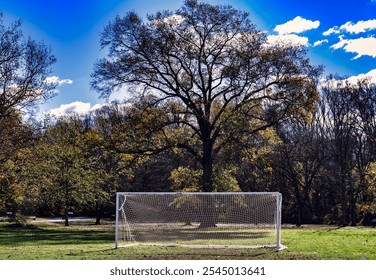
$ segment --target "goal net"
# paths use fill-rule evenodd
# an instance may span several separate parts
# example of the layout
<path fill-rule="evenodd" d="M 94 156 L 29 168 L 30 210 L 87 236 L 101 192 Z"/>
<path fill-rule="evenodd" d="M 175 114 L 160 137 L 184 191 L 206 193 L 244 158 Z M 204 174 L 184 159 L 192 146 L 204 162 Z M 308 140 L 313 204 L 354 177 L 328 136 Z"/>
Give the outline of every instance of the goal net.
<path fill-rule="evenodd" d="M 280 193 L 273 192 L 263 193 L 243 193 L 117 193 L 116 200 L 116 236 L 115 247 L 140 244 L 141 245 L 181 246 L 198 247 L 237 247 L 242 248 L 265 247 L 274 247 L 278 250 L 283 249 L 280 241 L 281 219 L 281 205 L 282 197 Z"/>

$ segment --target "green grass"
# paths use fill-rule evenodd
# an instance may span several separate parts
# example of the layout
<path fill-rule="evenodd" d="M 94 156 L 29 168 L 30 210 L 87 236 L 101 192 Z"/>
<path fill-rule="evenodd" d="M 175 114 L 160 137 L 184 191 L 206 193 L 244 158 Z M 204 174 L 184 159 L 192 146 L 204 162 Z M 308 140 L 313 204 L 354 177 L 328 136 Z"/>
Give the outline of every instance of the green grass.
<path fill-rule="evenodd" d="M 298 229 L 286 229 L 282 231 L 284 244 L 288 246 L 287 250 L 281 252 L 281 259 L 291 259 L 290 256 L 294 259 L 339 259 L 362 260 L 376 260 L 376 229 L 363 227 L 343 227 L 339 228 L 333 227 L 319 227 L 309 227 Z"/>
<path fill-rule="evenodd" d="M 124 248 L 114 249 L 114 228 L 112 223 L 108 222 L 100 226 L 95 226 L 88 223 L 76 223 L 69 227 L 65 227 L 60 224 L 35 223 L 35 227 L 15 228 L 4 222 L 0 224 L 0 259 L 7 260 L 15 260 L 19 259 L 26 260 L 36 259 L 41 260 L 50 260 L 55 259 L 64 260 L 73 259 L 80 260 L 87 259 L 91 260 L 144 259 L 154 259 L 158 260 L 165 259 L 258 259 L 276 260 L 306 259 L 310 260 L 319 259 L 329 259 L 376 260 L 376 228 L 350 227 L 341 228 L 322 226 L 304 226 L 300 228 L 287 227 L 282 229 L 282 243 L 289 248 L 276 253 L 274 249 L 261 248 L 257 249 L 235 249 L 227 248 L 221 249 L 170 247 L 159 247 L 133 246 Z"/>

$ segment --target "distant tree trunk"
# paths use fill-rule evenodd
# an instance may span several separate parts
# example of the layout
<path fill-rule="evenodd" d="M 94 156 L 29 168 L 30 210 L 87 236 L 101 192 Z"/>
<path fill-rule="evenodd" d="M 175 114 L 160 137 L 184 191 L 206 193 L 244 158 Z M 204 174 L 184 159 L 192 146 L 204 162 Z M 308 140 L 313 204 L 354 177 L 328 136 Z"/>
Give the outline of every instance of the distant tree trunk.
<path fill-rule="evenodd" d="M 69 226 L 69 216 L 68 211 L 70 203 L 70 192 L 69 183 L 65 180 L 63 180 L 62 184 L 64 192 L 64 200 L 65 198 L 64 205 L 64 212 L 65 226 Z M 64 174 L 68 174 L 68 172 L 66 171 L 64 171 Z M 62 169 L 65 170 L 65 169 L 66 168 Z M 64 167 L 66 167 L 65 165 Z"/>
<path fill-rule="evenodd" d="M 301 195 L 299 189 L 299 184 L 295 179 L 293 183 L 294 185 L 295 196 L 296 212 L 296 226 L 299 227 L 302 225 L 302 207 L 303 205 Z"/>
<path fill-rule="evenodd" d="M 96 216 L 96 220 L 95 225 L 100 225 L 101 215 L 102 215 L 103 205 L 99 205 L 99 204 L 97 201 L 95 207 Z"/>
<path fill-rule="evenodd" d="M 302 223 L 302 217 L 301 219 L 302 214 L 301 203 L 298 202 L 296 206 L 296 225 L 297 227 L 301 227 Z"/>
<path fill-rule="evenodd" d="M 70 226 L 69 221 L 69 217 L 68 212 L 66 209 L 64 213 L 65 226 Z"/>
<path fill-rule="evenodd" d="M 356 222 L 357 213 L 356 208 L 356 203 L 354 202 L 353 201 L 350 205 L 351 222 L 350 226 L 351 225 L 352 226 L 356 226 L 357 223 Z"/>
<path fill-rule="evenodd" d="M 346 188 L 346 181 L 345 176 L 342 171 L 341 178 L 341 200 L 342 216 L 342 220 L 341 224 L 342 226 L 346 226 L 347 224 L 347 214 L 346 216 L 347 209 L 347 205 Z"/>

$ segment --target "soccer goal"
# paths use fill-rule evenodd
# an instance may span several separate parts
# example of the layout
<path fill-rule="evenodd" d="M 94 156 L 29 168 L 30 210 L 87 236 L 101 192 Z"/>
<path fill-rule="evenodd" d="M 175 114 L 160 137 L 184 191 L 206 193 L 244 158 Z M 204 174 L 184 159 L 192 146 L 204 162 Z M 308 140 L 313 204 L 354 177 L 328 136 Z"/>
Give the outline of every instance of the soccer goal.
<path fill-rule="evenodd" d="M 253 193 L 249 192 L 215 193 L 129 193 L 119 192 L 116 197 L 116 227 L 115 248 L 130 245 L 158 245 L 165 246 L 241 248 L 273 247 L 279 250 L 284 248 L 281 243 L 281 207 L 282 197 L 280 193 L 274 192 Z"/>

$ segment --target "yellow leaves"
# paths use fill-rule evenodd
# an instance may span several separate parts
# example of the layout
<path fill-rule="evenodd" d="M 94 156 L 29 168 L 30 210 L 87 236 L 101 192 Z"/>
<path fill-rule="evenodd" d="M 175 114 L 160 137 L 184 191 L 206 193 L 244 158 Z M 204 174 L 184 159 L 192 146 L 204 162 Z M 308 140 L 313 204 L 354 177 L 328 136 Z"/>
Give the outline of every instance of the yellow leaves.
<path fill-rule="evenodd" d="M 376 162 L 372 162 L 368 164 L 366 168 L 366 178 L 365 176 L 366 181 L 369 185 L 370 190 L 374 191 L 376 196 Z"/>
<path fill-rule="evenodd" d="M 82 139 L 81 141 L 83 141 L 89 145 L 90 146 L 94 146 L 96 147 L 101 146 L 101 145 L 103 141 L 103 136 L 102 136 L 96 131 L 92 129 L 88 131 L 81 135 L 80 135 Z"/>
<path fill-rule="evenodd" d="M 264 172 L 268 174 L 272 174 L 273 172 L 273 168 L 270 166 L 268 166 L 264 168 Z"/>
<path fill-rule="evenodd" d="M 252 155 L 252 158 L 257 158 L 262 157 L 272 152 L 276 145 L 278 145 L 282 143 L 281 139 L 278 136 L 274 128 L 267 128 L 264 130 L 259 131 L 255 137 L 255 142 L 252 148 L 247 149 L 246 153 L 248 153 L 248 155 Z"/>
<path fill-rule="evenodd" d="M 194 170 L 190 168 L 186 167 L 179 167 L 172 171 L 170 177 L 172 187 L 174 191 L 191 192 L 197 192 L 202 191 L 200 182 L 202 174 L 202 170 Z M 215 168 L 213 175 L 213 192 L 240 192 L 241 190 L 237 181 L 234 175 L 236 170 L 234 169 L 230 169 L 220 170 L 219 168 Z"/>
<path fill-rule="evenodd" d="M 365 169 L 365 180 L 367 185 L 368 185 L 367 192 L 368 200 L 365 202 L 359 203 L 358 202 L 356 206 L 358 210 L 361 215 L 369 215 L 373 216 L 376 211 L 376 162 L 370 162 Z"/>
<path fill-rule="evenodd" d="M 228 169 L 221 172 L 215 172 L 220 174 L 215 174 L 213 185 L 214 191 L 219 192 L 240 192 L 241 190 L 239 185 L 234 175 L 234 174 L 236 170 L 234 169 Z"/>
<path fill-rule="evenodd" d="M 262 139 L 270 145 L 274 145 L 281 144 L 282 142 L 280 138 L 278 136 L 274 128 L 267 128 L 264 130 L 262 130 L 257 133 L 262 137 Z"/>
<path fill-rule="evenodd" d="M 123 153 L 118 155 L 123 162 L 128 162 L 133 160 L 134 158 L 134 156 L 129 154 Z"/>
<path fill-rule="evenodd" d="M 170 177 L 172 189 L 175 191 L 192 192 L 196 192 L 200 191 L 200 179 L 202 175 L 202 170 L 194 170 L 187 167 L 183 167 L 181 166 L 176 169 L 172 171 Z"/>

